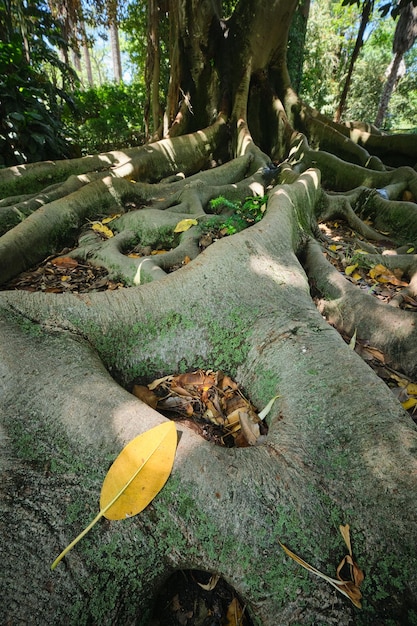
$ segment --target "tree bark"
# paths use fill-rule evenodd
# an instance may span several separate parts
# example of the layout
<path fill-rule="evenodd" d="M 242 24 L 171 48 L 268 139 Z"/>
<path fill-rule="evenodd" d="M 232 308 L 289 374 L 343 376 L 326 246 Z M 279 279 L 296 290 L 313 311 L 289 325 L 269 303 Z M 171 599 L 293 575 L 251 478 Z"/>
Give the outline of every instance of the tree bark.
<path fill-rule="evenodd" d="M 417 199 L 416 144 L 406 138 L 391 138 L 336 124 L 305 107 L 292 89 L 285 62 L 288 29 L 296 2 L 239 2 L 232 17 L 222 24 L 217 3 L 205 3 L 206 24 L 200 20 L 200 4 L 191 0 L 174 6 L 174 24 L 181 34 L 170 88 L 168 137 L 140 148 L 63 163 L 45 163 L 0 171 L 4 199 L 0 211 L 22 219 L 0 238 L 0 280 L 2 284 L 76 238 L 82 222 L 121 212 L 111 225 L 115 236 L 105 241 L 92 232 L 83 232 L 70 255 L 94 260 L 124 280 L 126 288 L 100 293 L 36 293 L 3 290 L 0 294 L 0 519 L 2 539 L 1 596 L 5 623 L 74 625 L 149 623 L 156 590 L 172 572 L 189 568 L 218 573 L 237 590 L 256 626 L 311 624 L 398 626 L 415 623 L 417 612 L 417 528 L 414 522 L 417 481 L 417 427 L 388 387 L 335 330 L 384 352 L 387 365 L 415 376 L 417 347 L 414 313 L 376 303 L 323 258 L 319 221 L 342 220 L 365 241 L 395 240 L 409 248 L 409 238 L 417 242 L 416 203 L 402 199 L 405 190 Z M 199 369 L 221 370 L 233 377 L 259 410 L 278 395 L 267 418 L 268 434 L 248 448 L 224 448 L 205 441 L 184 422 L 176 423 L 179 439 L 173 471 L 164 488 L 140 515 L 119 522 L 100 521 L 52 573 L 49 567 L 61 550 L 96 516 L 101 485 L 110 464 L 129 440 L 166 419 L 129 393 L 133 380 L 147 383 L 162 376 Z M 350 524 L 354 559 L 365 575 L 361 609 L 285 555 L 280 542 L 331 578 L 347 551 L 338 528 Z M 220 238 L 200 253 L 200 228 L 212 220 L 219 225 L 231 216 L 225 209 L 216 216 L 209 202 L 222 196 L 231 204 L 268 195 L 263 219 L 233 236 Z M 416 255 L 399 252 L 393 257 L 411 277 L 407 295 L 415 298 Z M 136 258 L 126 254 L 133 245 L 152 245 L 168 241 L 170 252 Z M 384 165 L 385 156 L 394 154 L 409 165 L 396 170 Z M 212 117 L 215 102 L 216 120 L 186 135 L 173 135 Z M 199 222 L 184 233 L 175 233 L 175 225 L 186 217 Z M 173 96 L 189 92 L 191 110 Z M 199 91 L 207 79 L 206 102 Z M 192 36 L 184 53 L 187 29 Z M 24 220 L 24 208 L 34 212 Z"/>
<path fill-rule="evenodd" d="M 354 67 L 360 51 L 363 45 L 363 39 L 365 31 L 369 21 L 370 16 L 372 12 L 374 3 L 369 0 L 363 4 L 361 21 L 357 37 L 350 61 L 347 75 L 344 84 L 339 103 L 334 118 L 335 122 L 340 122 L 349 90 Z"/>

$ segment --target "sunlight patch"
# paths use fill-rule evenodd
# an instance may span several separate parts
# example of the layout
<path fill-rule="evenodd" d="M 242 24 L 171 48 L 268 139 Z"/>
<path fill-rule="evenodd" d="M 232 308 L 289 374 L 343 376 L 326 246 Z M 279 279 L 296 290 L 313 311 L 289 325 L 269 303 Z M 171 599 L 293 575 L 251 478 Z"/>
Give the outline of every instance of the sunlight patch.
<path fill-rule="evenodd" d="M 276 284 L 287 285 L 304 290 L 306 289 L 306 281 L 303 277 L 300 272 L 294 270 L 289 267 L 285 267 L 267 256 L 256 256 L 251 259 L 250 264 L 252 271 L 257 275 L 272 279 Z"/>

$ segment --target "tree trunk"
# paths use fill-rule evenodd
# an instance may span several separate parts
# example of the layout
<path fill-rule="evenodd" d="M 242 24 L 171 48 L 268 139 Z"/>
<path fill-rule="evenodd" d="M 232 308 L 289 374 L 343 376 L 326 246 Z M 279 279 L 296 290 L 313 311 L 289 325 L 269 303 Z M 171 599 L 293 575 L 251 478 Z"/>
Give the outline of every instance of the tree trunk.
<path fill-rule="evenodd" d="M 113 71 L 113 78 L 116 83 L 120 83 L 122 80 L 122 70 L 120 48 L 119 38 L 119 34 L 116 14 L 109 14 L 109 27 L 111 48 Z"/>
<path fill-rule="evenodd" d="M 288 69 L 293 87 L 297 92 L 300 90 L 302 81 L 303 72 L 304 52 L 310 6 L 310 0 L 304 0 L 298 6 L 293 18 L 289 34 L 288 55 Z"/>
<path fill-rule="evenodd" d="M 148 4 L 148 31 L 147 54 L 147 61 L 145 71 L 146 92 L 145 109 L 145 133 L 148 138 L 152 136 L 157 137 L 161 135 L 160 125 L 161 109 L 159 98 L 160 64 L 160 53 L 159 22 L 160 18 L 159 11 L 159 0 L 150 0 Z"/>
<path fill-rule="evenodd" d="M 384 122 L 388 108 L 389 102 L 396 83 L 397 82 L 399 69 L 403 58 L 403 53 L 397 52 L 394 57 L 388 77 L 384 85 L 376 117 L 374 122 L 377 127 L 381 127 Z"/>
<path fill-rule="evenodd" d="M 361 21 L 357 37 L 350 61 L 348 71 L 343 88 L 338 106 L 334 118 L 335 122 L 340 122 L 341 118 L 346 102 L 347 97 L 349 90 L 354 67 L 360 51 L 363 45 L 363 39 L 365 31 L 369 21 L 369 19 L 373 9 L 373 1 L 368 1 L 363 4 Z"/>
<path fill-rule="evenodd" d="M 375 126 L 379 127 L 383 124 L 387 111 L 390 99 L 399 75 L 399 71 L 404 55 L 412 46 L 417 36 L 417 8 L 410 3 L 406 3 L 401 11 L 394 35 L 393 48 L 394 57 L 388 78 L 384 86 L 375 122 Z"/>
<path fill-rule="evenodd" d="M 85 26 L 84 22 L 80 22 L 80 29 L 81 35 L 83 56 L 87 75 L 88 85 L 92 88 L 94 85 L 94 81 L 93 77 L 91 61 L 90 50 L 86 33 Z"/>
<path fill-rule="evenodd" d="M 230 20 L 221 20 L 218 3 L 183 0 L 170 6 L 177 45 L 171 52 L 171 78 L 166 118 L 168 138 L 135 149 L 60 163 L 45 163 L 0 171 L 1 204 L 0 273 L 0 381 L 1 385 L 0 442 L 0 518 L 3 550 L 0 586 L 5 623 L 74 625 L 149 624 L 155 592 L 173 571 L 197 568 L 223 576 L 238 592 L 256 626 L 311 624 L 398 626 L 415 623 L 417 612 L 417 529 L 414 518 L 417 483 L 417 428 L 390 389 L 340 336 L 382 353 L 387 366 L 404 376 L 417 377 L 417 335 L 414 312 L 380 302 L 354 284 L 322 255 L 326 239 L 318 230 L 319 221 L 344 221 L 362 242 L 358 258 L 403 268 L 411 282 L 398 295 L 415 299 L 415 254 L 378 255 L 379 244 L 393 240 L 409 249 L 417 237 L 416 204 L 401 199 L 405 190 L 417 199 L 417 175 L 413 167 L 387 168 L 383 161 L 394 154 L 408 164 L 417 162 L 416 141 L 402 137 L 371 136 L 359 127 L 340 126 L 305 107 L 292 89 L 286 66 L 287 33 L 297 1 L 265 0 L 239 2 Z M 141 514 L 121 521 L 101 521 L 75 546 L 52 573 L 49 567 L 61 550 L 96 516 L 101 485 L 110 464 L 127 441 L 166 419 L 129 393 L 134 379 L 146 384 L 158 377 L 200 369 L 221 370 L 233 377 L 259 410 L 277 395 L 267 419 L 268 433 L 250 447 L 223 448 L 201 438 L 185 420 L 176 423 L 179 439 L 173 471 L 164 488 Z M 11 277 L 72 245 L 61 254 L 98 263 L 126 287 L 101 293 L 34 293 L 7 289 Z M 338 525 L 350 524 L 354 560 L 364 573 L 362 609 L 286 555 L 280 542 L 331 578 L 347 552 Z M 222 228 L 248 198 L 269 196 L 261 221 L 200 250 L 203 228 Z M 114 236 L 106 240 L 92 230 L 77 231 L 106 215 L 121 214 L 110 223 Z M 167 249 L 166 254 L 130 254 L 134 246 Z M 182 233 L 175 229 L 184 218 L 198 222 Z"/>

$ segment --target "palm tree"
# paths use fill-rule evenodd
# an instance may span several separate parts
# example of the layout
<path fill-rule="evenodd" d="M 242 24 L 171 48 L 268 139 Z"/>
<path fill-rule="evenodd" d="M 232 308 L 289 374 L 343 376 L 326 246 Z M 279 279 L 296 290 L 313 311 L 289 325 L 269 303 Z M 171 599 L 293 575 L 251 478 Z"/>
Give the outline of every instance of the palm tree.
<path fill-rule="evenodd" d="M 403 7 L 395 31 L 393 43 L 393 51 L 394 57 L 390 69 L 389 74 L 382 93 L 377 114 L 375 121 L 375 125 L 379 127 L 383 124 L 386 114 L 390 98 L 399 76 L 399 72 L 404 54 L 411 48 L 415 41 L 417 36 L 417 8 L 410 2 Z"/>

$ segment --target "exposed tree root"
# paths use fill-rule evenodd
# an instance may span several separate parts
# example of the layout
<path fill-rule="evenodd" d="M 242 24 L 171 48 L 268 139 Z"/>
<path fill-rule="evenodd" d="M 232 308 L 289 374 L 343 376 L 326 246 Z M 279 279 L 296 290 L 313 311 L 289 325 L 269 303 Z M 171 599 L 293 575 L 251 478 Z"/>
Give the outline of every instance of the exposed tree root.
<path fill-rule="evenodd" d="M 392 307 L 388 307 L 354 285 L 350 282 L 332 265 L 324 258 L 321 248 L 316 242 L 310 241 L 307 246 L 306 261 L 306 271 L 315 288 L 324 296 L 319 302 L 318 307 L 332 325 L 336 327 L 341 333 L 351 336 L 356 332 L 358 339 L 367 344 L 380 350 L 386 357 L 387 363 L 393 367 L 415 377 L 417 373 L 417 332 L 414 314 Z"/>
<path fill-rule="evenodd" d="M 417 376 L 417 334 L 413 313 L 385 306 L 360 291 L 323 258 L 317 221 L 342 218 L 377 254 L 379 241 L 417 242 L 415 203 L 401 200 L 405 190 L 417 197 L 417 174 L 411 167 L 384 170 L 365 144 L 364 132 L 305 119 L 301 134 L 288 115 L 297 99 L 282 103 L 271 96 L 277 135 L 269 140 L 279 164 L 254 140 L 246 115 L 252 73 L 263 60 L 260 52 L 246 75 L 236 77 L 236 96 L 228 128 L 222 116 L 206 130 L 162 141 L 125 153 L 84 161 L 99 168 L 84 179 L 70 167 L 41 196 L 19 197 L 5 203 L 9 215 L 35 211 L 0 238 L 0 277 L 3 282 L 71 242 L 71 256 L 92 260 L 132 287 L 110 293 L 64 294 L 1 292 L 1 376 L 5 398 L 2 422 L 11 450 L 1 449 L 5 496 L 0 499 L 2 520 L 6 518 L 4 572 L 15 572 L 4 584 L 12 618 L 27 622 L 28 608 L 15 603 L 25 590 L 28 563 L 36 579 L 28 592 L 40 622 L 46 623 L 52 606 L 64 623 L 129 623 L 138 617 L 145 622 L 152 590 L 175 569 L 194 567 L 218 572 L 240 592 L 256 622 L 265 626 L 298 622 L 366 626 L 384 618 L 406 621 L 417 609 L 415 497 L 417 471 L 415 426 L 391 392 L 347 345 L 322 316 L 344 333 L 381 350 L 392 367 Z M 249 449 L 215 449 L 183 425 L 173 474 L 162 493 L 140 517 L 115 524 L 103 524 L 71 554 L 53 576 L 46 566 L 90 517 L 108 464 L 126 441 L 164 419 L 124 390 L 134 378 L 148 379 L 198 368 L 222 369 L 236 378 L 257 408 L 279 395 L 270 416 L 268 437 Z M 342 557 L 338 524 L 351 524 L 356 559 L 366 573 L 362 614 L 323 583 L 314 581 L 280 551 L 278 539 L 331 576 Z M 200 254 L 197 225 L 177 234 L 174 227 L 183 219 L 195 219 L 199 225 L 214 217 L 209 202 L 220 195 L 233 202 L 269 194 L 264 218 L 247 230 L 219 240 Z M 109 224 L 115 236 L 105 240 L 90 229 L 78 235 L 88 222 L 116 213 L 122 214 Z M 395 258 L 411 278 L 409 293 L 415 293 L 415 258 L 405 252 Z M 167 254 L 129 257 L 130 249 L 157 245 L 169 248 Z M 18 170 L 0 174 L 6 187 L 13 189 Z M 319 311 L 311 298 L 309 280 L 320 293 Z M 27 169 L 46 178 L 52 164 Z M 17 521 L 23 529 L 17 546 L 13 539 Z M 67 196 L 57 197 L 74 184 L 80 186 Z M 186 257 L 192 261 L 169 274 Z M 34 550 L 33 535 L 42 540 Z M 381 257 L 366 255 L 371 263 Z"/>

